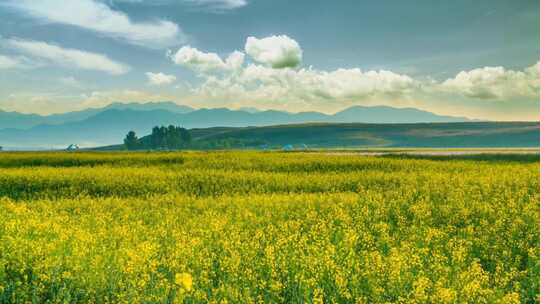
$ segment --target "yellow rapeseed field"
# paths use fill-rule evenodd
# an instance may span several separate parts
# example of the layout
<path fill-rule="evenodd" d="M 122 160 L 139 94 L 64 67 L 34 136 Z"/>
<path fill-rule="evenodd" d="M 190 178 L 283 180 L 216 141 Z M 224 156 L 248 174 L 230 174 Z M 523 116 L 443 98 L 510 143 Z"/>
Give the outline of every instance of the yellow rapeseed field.
<path fill-rule="evenodd" d="M 497 158 L 487 160 L 447 159 L 439 160 L 312 153 L 243 152 L 178 153 L 0 153 L 0 303 L 540 303 L 540 161 Z"/>

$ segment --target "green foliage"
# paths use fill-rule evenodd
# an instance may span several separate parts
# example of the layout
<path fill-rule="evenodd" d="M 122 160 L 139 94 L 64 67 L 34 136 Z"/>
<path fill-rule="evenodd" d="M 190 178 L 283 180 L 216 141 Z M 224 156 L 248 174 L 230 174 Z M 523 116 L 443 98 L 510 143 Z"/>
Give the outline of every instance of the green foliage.
<path fill-rule="evenodd" d="M 540 162 L 530 158 L 523 162 L 499 158 L 438 160 L 405 158 L 366 157 L 345 154 L 249 152 L 183 153 L 1 153 L 0 166 L 0 303 L 50 302 L 105 303 L 221 303 L 536 303 L 540 301 Z"/>
<path fill-rule="evenodd" d="M 157 126 L 153 128 L 148 140 L 149 144 L 149 148 L 154 149 L 161 149 L 172 150 L 184 148 L 188 146 L 191 141 L 191 136 L 189 131 L 183 128 L 176 126 L 170 125 L 167 127 L 163 126 L 159 127 Z"/>
<path fill-rule="evenodd" d="M 124 140 L 124 144 L 127 149 L 130 150 L 136 150 L 140 148 L 141 148 L 141 144 L 135 132 L 133 131 L 129 131 Z"/>

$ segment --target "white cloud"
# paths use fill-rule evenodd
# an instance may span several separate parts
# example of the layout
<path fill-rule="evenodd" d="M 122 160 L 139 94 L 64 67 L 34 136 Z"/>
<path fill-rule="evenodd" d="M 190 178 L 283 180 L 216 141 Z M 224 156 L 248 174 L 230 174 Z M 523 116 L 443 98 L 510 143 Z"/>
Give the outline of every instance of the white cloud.
<path fill-rule="evenodd" d="M 253 37 L 248 37 L 245 46 L 245 52 L 253 58 L 257 62 L 272 66 L 274 68 L 278 68 L 295 67 L 301 64 L 303 52 L 298 43 L 294 40 L 284 35 L 279 36 L 273 36 L 260 39 Z"/>
<path fill-rule="evenodd" d="M 146 75 L 148 79 L 149 84 L 152 85 L 157 85 L 155 86 L 170 84 L 176 81 L 176 77 L 173 75 L 169 75 L 162 73 L 157 73 L 147 72 Z"/>
<path fill-rule="evenodd" d="M 421 104 L 434 104 L 456 100 L 463 102 L 472 102 L 476 99 L 530 100 L 540 97 L 540 62 L 520 71 L 509 70 L 502 67 L 487 67 L 461 72 L 454 77 L 442 82 L 431 80 L 416 80 L 407 75 L 385 70 L 364 71 L 358 68 L 339 68 L 335 70 L 327 71 L 311 68 L 299 68 L 303 53 L 297 42 L 286 36 L 273 36 L 261 39 L 251 37 L 247 39 L 245 51 L 256 62 L 244 66 L 244 53 L 234 52 L 226 61 L 214 53 L 206 53 L 188 46 L 181 49 L 171 57 L 175 63 L 186 66 L 198 72 L 204 80 L 200 86 L 190 88 L 192 101 L 205 103 L 215 101 L 221 104 L 229 102 L 237 105 L 256 104 L 271 108 L 275 107 L 302 109 L 308 107 L 327 108 L 349 106 L 355 104 L 378 104 L 415 106 Z"/>
<path fill-rule="evenodd" d="M 227 69 L 233 70 L 237 70 L 241 68 L 244 62 L 245 58 L 245 54 L 241 52 L 237 51 L 235 51 L 229 55 L 225 61 L 225 65 Z"/>
<path fill-rule="evenodd" d="M 184 66 L 197 71 L 208 71 L 213 70 L 222 69 L 225 65 L 221 58 L 215 53 L 208 53 L 202 52 L 190 46 L 185 46 L 181 48 L 174 54 L 171 57 L 174 63 Z"/>
<path fill-rule="evenodd" d="M 208 8 L 212 10 L 230 10 L 240 8 L 245 6 L 249 3 L 245 0 L 185 0 L 183 1 L 194 5 Z"/>
<path fill-rule="evenodd" d="M 107 36 L 134 44 L 146 47 L 155 48 L 174 45 L 185 40 L 185 35 L 177 24 L 164 20 L 158 20 L 150 22 L 134 22 L 125 14 L 121 12 L 113 10 L 104 3 L 93 0 L 41 0 L 37 1 L 33 0 L 8 0 L 5 4 L 19 9 L 29 15 L 43 20 L 47 22 L 66 24 L 75 26 L 94 31 Z"/>
<path fill-rule="evenodd" d="M 184 66 L 198 72 L 222 71 L 238 69 L 241 67 L 244 61 L 244 54 L 240 52 L 236 51 L 229 55 L 229 57 L 225 60 L 215 53 L 206 53 L 190 46 L 184 46 L 175 53 L 168 55 L 175 64 Z"/>
<path fill-rule="evenodd" d="M 19 61 L 16 59 L 11 57 L 0 55 L 0 69 L 8 69 L 15 68 L 19 65 Z"/>
<path fill-rule="evenodd" d="M 339 69 L 332 71 L 323 71 L 310 68 L 297 68 L 302 58 L 302 51 L 297 42 L 286 36 L 274 36 L 261 39 L 251 37 L 247 39 L 245 50 L 256 61 L 263 64 L 250 64 L 244 67 L 245 53 L 235 51 L 225 60 L 215 53 L 207 53 L 188 46 L 182 47 L 178 52 L 169 55 L 173 62 L 199 72 L 204 81 L 200 86 L 191 89 L 193 96 L 203 100 L 208 99 L 259 102 L 267 102 L 303 104 L 307 106 L 324 101 L 329 101 L 345 103 L 352 103 L 369 99 L 389 99 L 409 96 L 420 89 L 421 83 L 405 75 L 398 74 L 388 71 L 363 71 L 359 68 L 347 69 Z"/>
<path fill-rule="evenodd" d="M 440 89 L 447 93 L 457 93 L 471 98 L 484 99 L 497 99 L 521 97 L 540 97 L 540 61 L 536 64 L 521 71 L 508 70 L 503 67 L 486 67 L 460 72 L 453 78 L 448 79 L 440 85 Z"/>
<path fill-rule="evenodd" d="M 4 40 L 5 44 L 12 48 L 16 49 L 30 56 L 36 57 L 64 67 L 73 67 L 81 69 L 100 71 L 115 75 L 124 74 L 130 69 L 127 65 L 112 60 L 105 55 L 94 53 L 73 49 L 63 48 L 56 45 L 38 41 L 15 39 Z"/>
<path fill-rule="evenodd" d="M 196 94 L 217 98 L 221 97 L 282 102 L 301 103 L 308 104 L 322 101 L 350 102 L 379 97 L 398 97 L 412 93 L 419 88 L 419 83 L 407 76 L 387 71 L 372 71 L 364 72 L 359 69 L 339 69 L 331 72 L 308 69 L 295 70 L 290 68 L 278 69 L 251 64 L 240 72 L 223 77 L 209 76 L 201 87 L 195 90 Z"/>

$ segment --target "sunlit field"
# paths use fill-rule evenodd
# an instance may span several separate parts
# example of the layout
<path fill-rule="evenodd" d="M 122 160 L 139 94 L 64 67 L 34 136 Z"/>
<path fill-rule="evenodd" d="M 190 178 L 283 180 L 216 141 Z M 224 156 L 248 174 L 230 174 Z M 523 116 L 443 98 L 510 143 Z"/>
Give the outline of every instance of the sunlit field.
<path fill-rule="evenodd" d="M 0 303 L 284 303 L 539 303 L 540 298 L 540 156 L 445 158 L 383 157 L 319 153 L 235 152 L 192 153 L 0 153 Z"/>

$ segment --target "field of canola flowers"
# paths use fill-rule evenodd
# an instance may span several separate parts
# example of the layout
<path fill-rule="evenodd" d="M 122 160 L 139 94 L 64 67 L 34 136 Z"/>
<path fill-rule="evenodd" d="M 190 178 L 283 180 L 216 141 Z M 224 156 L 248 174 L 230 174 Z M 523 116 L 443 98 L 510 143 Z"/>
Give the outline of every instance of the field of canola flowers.
<path fill-rule="evenodd" d="M 462 160 L 447 158 L 443 160 L 306 153 L 246 152 L 183 153 L 0 153 L 0 303 L 446 303 L 540 303 L 540 159 L 528 158 L 526 162 L 518 159 Z"/>

